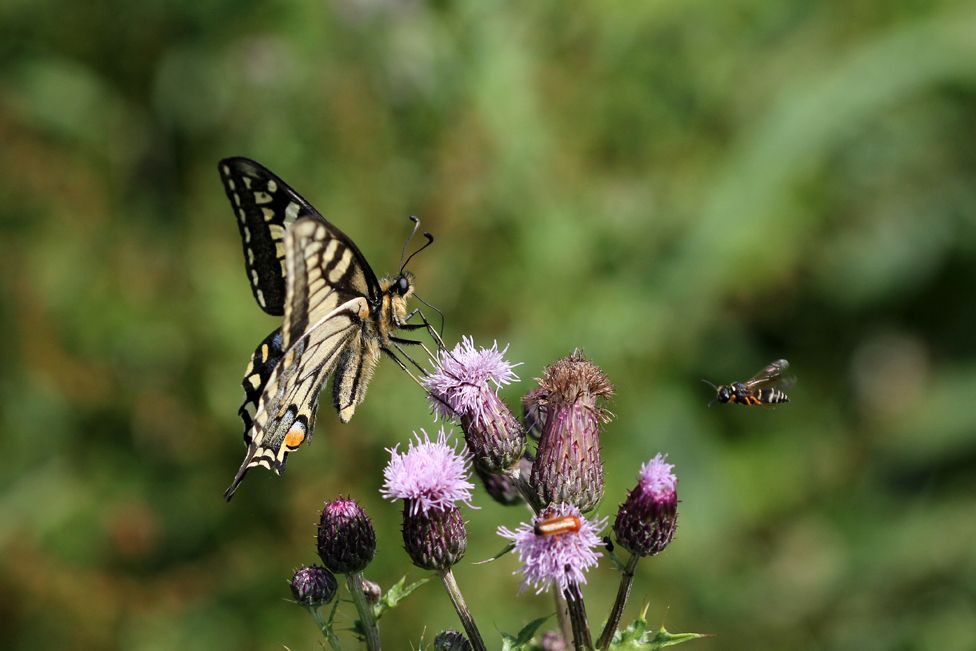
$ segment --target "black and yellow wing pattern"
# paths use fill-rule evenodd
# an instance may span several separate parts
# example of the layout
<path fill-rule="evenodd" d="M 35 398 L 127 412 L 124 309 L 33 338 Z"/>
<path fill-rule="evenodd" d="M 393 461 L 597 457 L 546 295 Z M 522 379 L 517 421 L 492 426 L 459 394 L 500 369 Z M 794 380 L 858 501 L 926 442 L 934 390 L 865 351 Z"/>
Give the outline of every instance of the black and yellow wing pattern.
<path fill-rule="evenodd" d="M 242 383 L 246 397 L 239 411 L 244 424 L 245 458 L 224 497 L 229 500 L 250 468 L 260 466 L 281 474 L 288 455 L 312 435 L 322 385 L 334 372 L 333 401 L 341 421 L 348 422 L 362 398 L 392 327 L 397 328 L 407 294 L 413 290 L 409 274 L 401 272 L 396 287 L 383 289 L 357 246 L 279 178 L 256 162 L 238 157 L 220 161 L 221 175 L 241 227 L 246 266 L 255 298 L 266 312 L 283 315 L 283 325 L 263 339 L 251 357 Z"/>
<path fill-rule="evenodd" d="M 260 307 L 269 314 L 280 317 L 284 313 L 286 268 L 284 236 L 286 228 L 300 217 L 309 216 L 322 218 L 309 203 L 273 173 L 258 163 L 244 157 L 232 157 L 220 161 L 219 169 L 224 188 L 236 216 L 243 246 L 246 273 L 255 299 Z"/>

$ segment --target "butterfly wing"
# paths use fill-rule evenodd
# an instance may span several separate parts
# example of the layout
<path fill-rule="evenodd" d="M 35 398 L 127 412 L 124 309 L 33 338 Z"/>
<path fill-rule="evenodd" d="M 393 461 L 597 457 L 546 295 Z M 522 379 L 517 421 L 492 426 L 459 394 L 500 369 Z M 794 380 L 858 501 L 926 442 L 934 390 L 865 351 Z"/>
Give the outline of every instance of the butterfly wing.
<path fill-rule="evenodd" d="M 287 227 L 301 217 L 321 218 L 318 212 L 300 195 L 272 172 L 257 162 L 240 156 L 221 160 L 218 166 L 225 191 L 237 218 L 242 240 L 247 274 L 255 299 L 261 308 L 269 314 L 279 316 L 283 314 L 286 295 L 285 279 L 286 267 L 284 238 Z"/>
<path fill-rule="evenodd" d="M 321 218 L 307 217 L 298 220 L 288 229 L 285 239 L 286 263 L 286 297 L 279 355 L 261 390 L 254 416 L 245 420 L 248 449 L 243 462 L 225 496 L 228 501 L 249 469 L 256 466 L 268 468 L 279 474 L 283 471 L 287 455 L 298 448 L 312 433 L 322 384 L 346 355 L 348 348 L 362 342 L 371 312 L 370 296 L 379 292 L 373 273 L 353 244 L 337 229 Z M 263 351 L 260 345 L 254 356 L 263 359 Z M 248 399 L 241 409 L 247 414 Z"/>

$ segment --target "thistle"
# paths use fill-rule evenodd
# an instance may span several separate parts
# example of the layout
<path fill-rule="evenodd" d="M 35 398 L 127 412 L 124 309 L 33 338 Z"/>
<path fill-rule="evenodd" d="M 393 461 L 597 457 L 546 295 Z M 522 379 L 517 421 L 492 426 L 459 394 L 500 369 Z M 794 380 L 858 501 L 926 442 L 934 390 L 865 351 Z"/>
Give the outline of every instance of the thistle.
<path fill-rule="evenodd" d="M 326 568 L 319 566 L 303 566 L 295 572 L 290 582 L 291 592 L 296 602 L 308 608 L 317 608 L 332 601 L 336 594 L 338 586 L 335 576 Z"/>
<path fill-rule="evenodd" d="M 540 391 L 530 394 L 537 405 L 536 409 L 544 408 L 544 424 L 531 476 L 531 488 L 540 504 L 567 503 L 577 506 L 584 513 L 593 510 L 602 498 L 604 489 L 603 467 L 600 455 L 600 425 L 609 419 L 609 413 L 598 404 L 612 395 L 613 389 L 608 379 L 599 367 L 585 359 L 578 350 L 571 355 L 548 366 L 542 378 L 538 380 Z"/>
<path fill-rule="evenodd" d="M 429 392 L 429 399 L 436 415 L 459 422 L 464 432 L 466 444 L 476 466 L 484 472 L 495 474 L 507 471 L 518 463 L 525 446 L 525 430 L 498 395 L 498 388 L 518 379 L 512 364 L 503 359 L 507 348 L 499 351 L 496 343 L 489 349 L 476 349 L 471 337 L 466 337 L 451 351 L 438 352 L 437 368 L 422 381 Z"/>
<path fill-rule="evenodd" d="M 471 651 L 472 647 L 465 636 L 458 631 L 450 630 L 443 631 L 436 636 L 433 643 L 433 651 Z"/>
<path fill-rule="evenodd" d="M 460 501 L 470 505 L 472 485 L 467 479 L 470 464 L 465 450 L 458 451 L 456 445 L 449 445 L 447 435 L 442 428 L 433 442 L 423 429 L 423 439 L 415 433 L 415 441 L 411 442 L 406 452 L 400 453 L 397 446 L 389 450 L 391 458 L 384 471 L 385 481 L 380 493 L 389 500 L 404 500 L 402 532 L 405 550 L 415 565 L 438 572 L 473 647 L 478 651 L 483 651 L 485 646 L 472 616 L 464 601 L 451 569 L 463 556 L 466 550 L 467 538 L 464 522 L 456 503 Z"/>
<path fill-rule="evenodd" d="M 348 574 L 362 572 L 374 557 L 376 546 L 375 533 L 370 519 L 354 499 L 340 498 L 325 504 L 321 515 L 317 533 L 317 547 L 319 555 L 326 567 L 337 573 Z"/>
<path fill-rule="evenodd" d="M 622 547 L 639 556 L 653 556 L 664 550 L 673 538 L 677 522 L 677 479 L 673 473 L 673 465 L 666 463 L 666 455 L 658 454 L 642 466 L 637 484 L 619 508 L 614 525 L 614 530 L 617 541 Z"/>
<path fill-rule="evenodd" d="M 554 587 L 562 592 L 571 591 L 578 592 L 578 585 L 586 583 L 585 572 L 596 566 L 601 555 L 598 550 L 603 544 L 599 534 L 607 523 L 607 517 L 590 521 L 583 516 L 579 508 L 570 504 L 551 505 L 538 514 L 531 522 L 523 523 L 514 531 L 501 526 L 497 533 L 504 538 L 511 540 L 522 564 L 523 589 L 532 588 L 538 594 Z M 553 519 L 578 517 L 579 526 L 573 530 L 551 535 L 539 533 L 539 524 Z"/>

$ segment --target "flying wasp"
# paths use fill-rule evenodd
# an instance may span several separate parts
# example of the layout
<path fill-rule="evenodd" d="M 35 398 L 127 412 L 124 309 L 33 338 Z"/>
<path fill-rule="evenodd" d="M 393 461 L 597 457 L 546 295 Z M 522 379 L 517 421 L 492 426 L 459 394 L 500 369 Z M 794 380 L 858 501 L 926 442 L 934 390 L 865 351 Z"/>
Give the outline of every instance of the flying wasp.
<path fill-rule="evenodd" d="M 706 380 L 702 380 L 716 391 L 715 397 L 709 405 L 716 401 L 723 403 L 735 403 L 748 406 L 772 405 L 789 402 L 789 396 L 784 392 L 795 383 L 795 376 L 783 376 L 784 372 L 789 368 L 789 362 L 783 358 L 769 364 L 746 382 L 737 382 L 725 385 L 716 385 Z"/>

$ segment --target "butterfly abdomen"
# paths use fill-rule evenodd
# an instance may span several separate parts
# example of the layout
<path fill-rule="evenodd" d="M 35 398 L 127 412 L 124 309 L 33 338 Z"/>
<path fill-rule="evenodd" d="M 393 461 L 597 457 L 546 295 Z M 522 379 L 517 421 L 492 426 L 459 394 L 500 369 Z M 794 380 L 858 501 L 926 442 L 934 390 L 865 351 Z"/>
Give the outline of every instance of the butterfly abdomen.
<path fill-rule="evenodd" d="M 380 351 L 376 336 L 370 336 L 365 330 L 355 336 L 339 358 L 333 381 L 333 402 L 341 422 L 346 423 L 352 418 L 359 403 L 364 399 L 367 388 L 371 380 L 380 356 Z"/>

